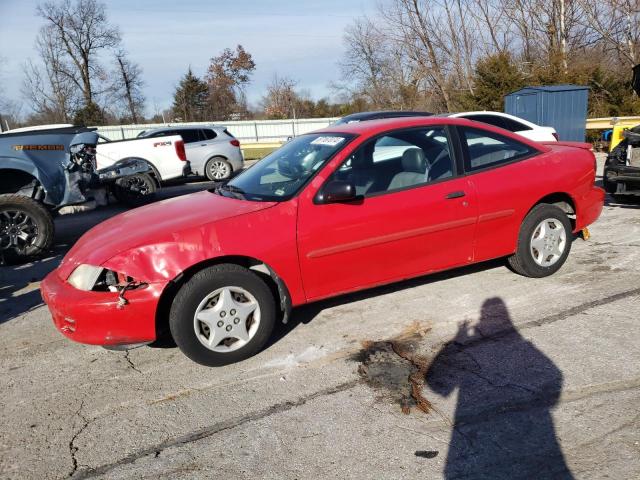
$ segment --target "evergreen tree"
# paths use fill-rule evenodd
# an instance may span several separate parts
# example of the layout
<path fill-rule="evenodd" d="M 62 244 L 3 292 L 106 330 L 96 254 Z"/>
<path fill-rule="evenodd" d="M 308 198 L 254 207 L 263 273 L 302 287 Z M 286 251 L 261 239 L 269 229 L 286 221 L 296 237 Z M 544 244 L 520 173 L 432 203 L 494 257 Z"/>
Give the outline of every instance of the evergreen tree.
<path fill-rule="evenodd" d="M 191 68 L 187 72 L 180 82 L 174 93 L 173 113 L 176 118 L 183 122 L 206 121 L 208 91 L 208 84 L 193 74 Z"/>
<path fill-rule="evenodd" d="M 476 63 L 473 81 L 474 85 L 474 95 L 468 94 L 462 99 L 463 109 L 480 110 L 503 111 L 503 99 L 505 95 L 525 86 L 527 82 L 524 75 L 517 66 L 508 52 L 500 52 L 481 59 Z"/>

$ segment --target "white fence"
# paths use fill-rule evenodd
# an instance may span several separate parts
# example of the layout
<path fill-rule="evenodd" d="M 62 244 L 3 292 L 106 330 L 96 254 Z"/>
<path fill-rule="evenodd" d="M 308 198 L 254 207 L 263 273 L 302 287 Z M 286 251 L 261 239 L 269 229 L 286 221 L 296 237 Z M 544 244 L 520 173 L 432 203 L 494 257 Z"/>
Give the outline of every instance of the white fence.
<path fill-rule="evenodd" d="M 112 140 L 120 140 L 134 138 L 142 131 L 151 129 L 171 126 L 198 125 L 213 125 L 224 126 L 238 139 L 245 142 L 265 143 L 286 141 L 290 137 L 292 137 L 326 127 L 337 120 L 337 118 L 317 118 L 315 119 L 300 119 L 253 121 L 194 122 L 188 123 L 173 123 L 106 126 L 98 127 L 98 133 Z"/>

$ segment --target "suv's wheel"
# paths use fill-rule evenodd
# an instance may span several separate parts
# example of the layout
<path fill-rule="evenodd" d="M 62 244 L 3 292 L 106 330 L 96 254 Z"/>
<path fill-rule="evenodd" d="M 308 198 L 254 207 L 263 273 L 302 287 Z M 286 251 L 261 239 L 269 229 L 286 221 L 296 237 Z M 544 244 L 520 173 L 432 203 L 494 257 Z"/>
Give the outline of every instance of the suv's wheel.
<path fill-rule="evenodd" d="M 0 258 L 3 257 L 5 261 L 11 263 L 41 254 L 51 247 L 54 235 L 54 225 L 52 215 L 43 205 L 28 197 L 20 195 L 5 194 L 0 196 Z"/>
<path fill-rule="evenodd" d="M 169 322 L 171 333 L 177 345 L 187 357 L 198 363 L 208 366 L 219 366 L 244 360 L 260 351 L 272 333 L 276 317 L 276 307 L 271 291 L 264 281 L 251 271 L 234 264 L 222 264 L 207 268 L 197 273 L 180 289 L 172 303 Z"/>
<path fill-rule="evenodd" d="M 214 157 L 209 159 L 205 167 L 205 174 L 208 179 L 212 181 L 219 181 L 229 179 L 233 171 L 232 167 L 228 161 L 222 157 Z"/>
<path fill-rule="evenodd" d="M 544 277 L 555 273 L 565 262 L 571 248 L 572 238 L 572 229 L 570 221 L 565 212 L 555 205 L 545 204 L 539 204 L 531 210 L 522 223 L 519 234 L 516 252 L 508 260 L 512 268 L 519 274 L 530 277 Z"/>
<path fill-rule="evenodd" d="M 151 201 L 157 189 L 154 179 L 148 173 L 142 173 L 124 177 L 117 180 L 113 187 L 113 193 L 118 201 L 128 206 L 135 207 L 143 205 Z"/>

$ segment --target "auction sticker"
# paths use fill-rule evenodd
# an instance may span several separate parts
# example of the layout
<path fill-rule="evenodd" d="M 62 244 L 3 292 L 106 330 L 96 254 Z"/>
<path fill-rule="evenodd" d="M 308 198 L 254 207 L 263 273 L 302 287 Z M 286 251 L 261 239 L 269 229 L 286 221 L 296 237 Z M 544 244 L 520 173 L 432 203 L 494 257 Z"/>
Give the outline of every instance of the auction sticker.
<path fill-rule="evenodd" d="M 343 137 L 323 136 L 317 138 L 310 143 L 313 145 L 319 145 L 335 147 L 346 139 Z"/>

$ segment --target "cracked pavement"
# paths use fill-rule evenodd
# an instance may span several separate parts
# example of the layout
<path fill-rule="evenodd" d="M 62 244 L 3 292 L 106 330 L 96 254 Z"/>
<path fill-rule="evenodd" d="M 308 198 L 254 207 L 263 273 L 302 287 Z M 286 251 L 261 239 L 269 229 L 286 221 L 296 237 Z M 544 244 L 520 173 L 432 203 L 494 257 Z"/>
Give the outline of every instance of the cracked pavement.
<path fill-rule="evenodd" d="M 204 368 L 187 360 L 176 348 L 142 348 L 119 352 L 72 343 L 56 332 L 37 294 L 39 280 L 59 262 L 60 256 L 87 227 L 121 210 L 117 207 L 56 219 L 60 233 L 54 257 L 20 267 L 0 267 L 0 412 L 0 479 L 76 478 L 343 478 L 640 478 L 640 341 L 637 333 L 640 305 L 640 206 L 610 203 L 592 229 L 590 241 L 575 240 L 567 264 L 553 277 L 536 280 L 517 276 L 497 261 L 384 287 L 315 304 L 294 311 L 293 322 L 266 351 L 242 363 L 216 369 Z M 413 387 L 431 405 L 427 412 L 416 408 Z"/>

